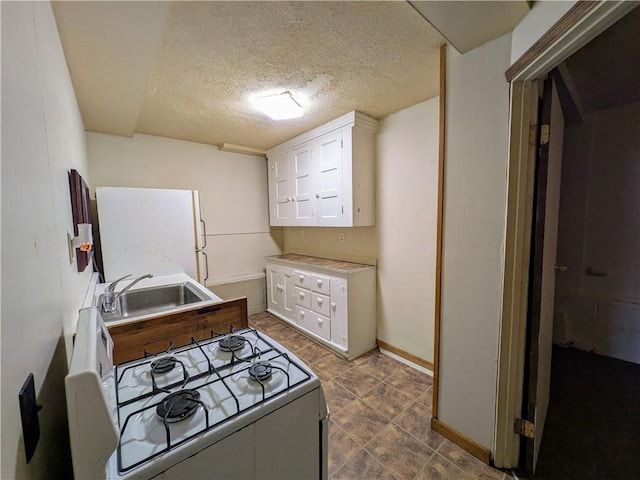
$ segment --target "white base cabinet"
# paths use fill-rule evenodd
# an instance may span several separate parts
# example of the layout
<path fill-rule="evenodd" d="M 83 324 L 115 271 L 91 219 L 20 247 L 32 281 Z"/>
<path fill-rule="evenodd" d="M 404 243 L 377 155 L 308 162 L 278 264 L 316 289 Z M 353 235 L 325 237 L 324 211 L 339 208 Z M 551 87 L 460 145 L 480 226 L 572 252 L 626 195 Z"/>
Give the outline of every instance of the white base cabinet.
<path fill-rule="evenodd" d="M 300 331 L 331 348 L 346 359 L 353 359 L 376 347 L 376 283 L 375 266 L 358 264 L 293 254 L 267 257 L 267 311 L 288 323 Z"/>

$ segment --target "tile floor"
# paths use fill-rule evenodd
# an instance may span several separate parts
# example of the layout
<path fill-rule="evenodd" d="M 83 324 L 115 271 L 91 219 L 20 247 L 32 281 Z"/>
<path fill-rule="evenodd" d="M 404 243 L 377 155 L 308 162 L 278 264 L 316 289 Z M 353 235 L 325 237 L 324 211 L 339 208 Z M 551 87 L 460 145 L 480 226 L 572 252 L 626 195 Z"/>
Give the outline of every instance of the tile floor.
<path fill-rule="evenodd" d="M 266 313 L 249 316 L 249 325 L 269 335 L 287 347 L 311 367 L 321 380 L 330 411 L 329 442 L 329 476 L 331 480 L 387 479 L 391 480 L 464 479 L 506 480 L 511 477 L 502 471 L 491 468 L 430 429 L 432 390 L 432 378 L 375 350 L 351 362 L 346 361 Z"/>

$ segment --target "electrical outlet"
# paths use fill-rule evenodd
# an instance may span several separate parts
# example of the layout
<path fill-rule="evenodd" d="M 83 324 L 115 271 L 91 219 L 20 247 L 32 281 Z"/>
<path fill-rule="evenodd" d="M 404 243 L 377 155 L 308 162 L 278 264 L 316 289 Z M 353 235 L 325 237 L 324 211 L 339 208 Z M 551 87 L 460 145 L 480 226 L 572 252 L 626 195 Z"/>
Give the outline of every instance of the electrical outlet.
<path fill-rule="evenodd" d="M 339 241 L 342 243 L 344 243 L 345 239 L 345 237 L 344 233 L 340 232 L 339 235 Z"/>
<path fill-rule="evenodd" d="M 304 240 L 305 237 L 304 230 L 301 230 L 300 233 L 300 239 L 303 240 Z"/>

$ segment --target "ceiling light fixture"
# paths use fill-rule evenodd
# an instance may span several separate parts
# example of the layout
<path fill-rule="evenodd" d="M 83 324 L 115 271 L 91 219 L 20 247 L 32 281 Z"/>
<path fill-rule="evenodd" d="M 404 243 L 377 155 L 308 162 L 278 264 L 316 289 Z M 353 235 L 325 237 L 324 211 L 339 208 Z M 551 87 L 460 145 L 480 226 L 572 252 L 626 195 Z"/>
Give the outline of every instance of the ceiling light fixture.
<path fill-rule="evenodd" d="M 253 97 L 251 100 L 252 104 L 258 109 L 274 120 L 281 120 L 301 117 L 304 113 L 302 108 L 298 102 L 293 97 L 289 91 L 286 91 L 282 93 L 258 97 Z"/>

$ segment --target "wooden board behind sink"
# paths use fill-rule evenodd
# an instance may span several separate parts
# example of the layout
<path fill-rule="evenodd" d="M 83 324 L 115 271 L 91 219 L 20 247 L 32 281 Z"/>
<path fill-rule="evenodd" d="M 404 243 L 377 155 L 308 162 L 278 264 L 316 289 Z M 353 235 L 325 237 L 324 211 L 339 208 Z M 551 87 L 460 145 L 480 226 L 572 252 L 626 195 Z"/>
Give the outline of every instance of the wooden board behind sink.
<path fill-rule="evenodd" d="M 232 325 L 237 329 L 246 328 L 248 323 L 247 297 L 242 297 L 225 301 L 216 304 L 175 313 L 162 315 L 152 318 L 109 327 L 108 330 L 114 341 L 114 364 L 118 364 L 144 357 L 145 349 L 149 353 L 159 353 L 168 350 L 172 341 L 174 348 L 190 344 L 193 338 L 200 340 L 211 338 L 212 330 L 220 334 L 229 332 Z"/>

